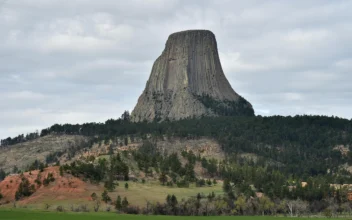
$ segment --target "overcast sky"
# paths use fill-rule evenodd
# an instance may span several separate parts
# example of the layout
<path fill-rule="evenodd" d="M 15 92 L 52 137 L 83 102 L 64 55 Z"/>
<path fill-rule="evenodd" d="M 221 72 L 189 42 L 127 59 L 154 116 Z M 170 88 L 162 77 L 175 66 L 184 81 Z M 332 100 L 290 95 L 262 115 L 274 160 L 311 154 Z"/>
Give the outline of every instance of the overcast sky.
<path fill-rule="evenodd" d="M 263 1 L 238 1 L 226 0 L 222 1 L 152 0 L 93 0 L 0 0 L 0 139 L 45 128 L 57 123 L 102 122 L 110 118 L 118 118 L 124 110 L 132 110 L 148 79 L 154 60 L 161 54 L 169 34 L 186 29 L 209 29 L 216 35 L 220 57 L 225 74 L 235 91 L 251 102 L 257 115 L 287 115 L 306 114 L 333 115 L 350 119 L 352 115 L 352 38 L 352 1 L 327 0 Z"/>

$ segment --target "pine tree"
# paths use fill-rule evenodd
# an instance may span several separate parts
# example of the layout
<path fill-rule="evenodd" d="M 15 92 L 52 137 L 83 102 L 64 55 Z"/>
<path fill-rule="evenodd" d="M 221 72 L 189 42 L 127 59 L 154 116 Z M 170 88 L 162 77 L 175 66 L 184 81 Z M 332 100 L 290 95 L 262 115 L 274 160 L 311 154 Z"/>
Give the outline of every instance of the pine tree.
<path fill-rule="evenodd" d="M 122 209 L 126 209 L 128 207 L 129 203 L 126 197 L 124 197 L 124 198 L 121 205 L 122 205 Z"/>
<path fill-rule="evenodd" d="M 60 176 L 63 176 L 63 167 L 61 165 L 59 170 L 60 172 Z"/>
<path fill-rule="evenodd" d="M 111 201 L 111 198 L 109 196 L 107 191 L 105 189 L 104 192 L 102 194 L 102 202 L 103 200 L 106 204 L 108 201 Z"/>
<path fill-rule="evenodd" d="M 120 195 L 119 197 L 118 195 L 115 206 L 116 210 L 120 211 L 122 208 L 122 203 Z"/>
<path fill-rule="evenodd" d="M 167 177 L 165 173 L 163 172 L 162 172 L 159 178 L 159 181 L 163 184 L 161 185 L 165 185 L 165 184 L 167 181 Z"/>
<path fill-rule="evenodd" d="M 228 192 L 231 191 L 231 185 L 229 179 L 225 178 L 227 179 L 224 179 L 223 186 L 223 190 L 224 192 Z"/>

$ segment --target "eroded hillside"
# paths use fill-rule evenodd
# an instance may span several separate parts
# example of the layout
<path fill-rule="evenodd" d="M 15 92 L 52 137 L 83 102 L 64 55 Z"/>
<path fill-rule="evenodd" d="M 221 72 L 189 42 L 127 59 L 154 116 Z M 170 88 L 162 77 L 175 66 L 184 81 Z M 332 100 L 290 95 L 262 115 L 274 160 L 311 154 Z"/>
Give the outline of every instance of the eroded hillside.
<path fill-rule="evenodd" d="M 0 149 L 0 168 L 8 172 L 12 170 L 16 165 L 20 170 L 24 170 L 30 164 L 37 160 L 45 163 L 47 156 L 53 153 L 58 152 L 62 152 L 63 156 L 67 156 L 67 152 L 72 151 L 73 153 L 76 149 L 83 148 L 89 146 L 89 138 L 83 136 L 75 135 L 48 135 L 34 140 L 10 146 L 2 147 Z M 63 154 L 66 152 L 66 155 Z"/>

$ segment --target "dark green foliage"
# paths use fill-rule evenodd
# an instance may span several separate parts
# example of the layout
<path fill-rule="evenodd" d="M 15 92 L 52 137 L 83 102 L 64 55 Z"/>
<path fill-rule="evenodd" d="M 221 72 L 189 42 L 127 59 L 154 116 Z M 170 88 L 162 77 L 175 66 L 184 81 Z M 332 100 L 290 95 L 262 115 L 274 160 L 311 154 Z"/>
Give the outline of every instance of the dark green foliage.
<path fill-rule="evenodd" d="M 253 192 L 262 192 L 269 198 L 274 201 L 282 199 L 294 200 L 298 198 L 316 205 L 321 212 L 327 205 L 320 201 L 334 197 L 340 203 L 345 200 L 342 192 L 331 189 L 329 183 L 352 183 L 351 175 L 343 169 L 339 169 L 340 165 L 347 163 L 352 163 L 352 154 L 343 155 L 338 151 L 332 149 L 338 145 L 352 146 L 352 121 L 333 117 L 308 116 L 283 117 L 279 116 L 267 117 L 256 116 L 258 117 L 225 117 L 194 119 L 190 119 L 174 122 L 148 123 L 131 123 L 127 120 L 109 120 L 103 124 L 92 123 L 81 125 L 56 125 L 48 129 L 46 133 L 61 133 L 86 135 L 91 137 L 97 136 L 94 141 L 98 142 L 114 140 L 117 136 L 122 137 L 132 136 L 144 138 L 145 142 L 141 148 L 131 153 L 141 169 L 151 176 L 154 170 L 160 174 L 159 176 L 170 177 L 171 181 L 161 181 L 171 187 L 174 183 L 179 187 L 188 187 L 191 182 L 195 182 L 194 163 L 199 160 L 211 178 L 221 179 L 225 179 L 224 187 L 226 204 L 233 204 L 233 200 L 241 196 L 248 198 L 255 196 Z M 218 141 L 228 157 L 225 161 L 208 160 L 190 152 L 182 152 L 182 156 L 187 159 L 186 165 L 182 166 L 177 154 L 163 155 L 157 150 L 156 141 L 166 136 L 187 139 L 195 139 L 203 137 L 209 137 Z M 95 181 L 114 181 L 116 176 L 128 177 L 128 168 L 118 156 L 111 155 L 112 166 L 105 160 L 101 160 L 96 164 L 91 164 L 80 162 L 62 166 L 74 175 L 88 178 Z M 255 155 L 255 159 L 241 157 L 242 153 Z M 299 184 L 302 180 L 308 182 L 307 187 L 303 187 Z M 211 194 L 208 199 L 217 200 Z M 213 184 L 217 184 L 214 179 Z"/>
<path fill-rule="evenodd" d="M 22 175 L 21 178 L 21 182 L 18 188 L 18 189 L 15 194 L 15 199 L 18 200 L 24 197 L 27 197 L 31 195 L 35 192 L 35 186 L 30 184 L 28 179 L 26 178 Z"/>
<path fill-rule="evenodd" d="M 91 195 L 92 200 L 95 201 L 98 199 L 97 195 L 94 191 Z"/>
<path fill-rule="evenodd" d="M 40 172 L 37 176 L 37 179 L 36 177 L 35 182 L 38 186 L 39 187 L 40 187 L 42 183 L 41 180 L 41 175 Z"/>
<path fill-rule="evenodd" d="M 0 182 L 5 179 L 6 175 L 5 171 L 1 169 L 0 170 Z"/>
<path fill-rule="evenodd" d="M 59 158 L 66 152 L 61 151 L 57 151 L 57 152 L 50 153 L 47 157 L 46 155 L 46 163 L 54 163 L 59 162 L 58 159 Z"/>
<path fill-rule="evenodd" d="M 206 181 L 204 179 L 200 179 L 196 181 L 196 186 L 198 187 L 202 187 L 206 185 Z"/>
<path fill-rule="evenodd" d="M 254 116 L 254 111 L 250 105 L 246 100 L 241 97 L 240 96 L 238 102 L 225 100 L 224 101 L 216 100 L 207 95 L 203 95 L 201 96 L 197 96 L 197 98 L 205 107 L 210 109 L 215 113 L 219 115 L 226 116 Z"/>
<path fill-rule="evenodd" d="M 45 167 L 45 166 L 42 162 L 41 164 L 40 162 L 39 167 L 40 172 L 43 172 Z"/>
<path fill-rule="evenodd" d="M 187 162 L 194 165 L 196 162 L 197 158 L 195 154 L 194 154 L 192 150 L 188 151 L 190 152 L 184 151 L 182 151 L 181 155 L 189 161 Z"/>
<path fill-rule="evenodd" d="M 188 181 L 184 179 L 181 179 L 183 180 L 177 181 L 176 185 L 177 183 L 177 187 L 182 188 L 188 188 L 189 186 L 189 181 Z"/>
<path fill-rule="evenodd" d="M 210 159 L 209 162 L 206 158 L 202 158 L 201 161 L 202 167 L 206 169 L 207 169 L 208 174 L 209 174 L 213 177 L 217 174 L 218 166 L 218 161 L 215 159 Z"/>
<path fill-rule="evenodd" d="M 165 173 L 163 173 L 165 172 L 161 173 L 159 177 L 159 181 L 160 181 L 162 185 L 166 185 L 165 184 L 167 181 L 167 177 Z"/>
<path fill-rule="evenodd" d="M 59 169 L 60 175 L 61 176 L 65 175 L 64 174 L 64 170 L 62 166 L 61 165 Z"/>
<path fill-rule="evenodd" d="M 166 201 L 166 205 L 169 206 L 172 210 L 173 214 L 175 214 L 177 210 L 177 203 L 178 205 L 177 197 L 174 195 L 167 195 Z"/>
<path fill-rule="evenodd" d="M 183 138 L 211 137 L 219 141 L 226 153 L 255 153 L 263 158 L 278 162 L 280 170 L 287 174 L 292 173 L 299 175 L 316 176 L 322 174 L 326 174 L 327 170 L 336 171 L 338 165 L 351 161 L 350 157 L 345 157 L 337 151 L 333 151 L 332 148 L 337 145 L 347 145 L 352 143 L 352 121 L 335 117 L 313 116 L 306 116 L 284 117 L 280 116 L 266 117 L 257 116 L 255 117 L 220 117 L 196 119 L 190 119 L 173 122 L 149 123 L 131 123 L 127 120 L 109 120 L 104 123 L 88 123 L 81 125 L 55 125 L 42 131 L 42 136 L 50 133 L 69 134 L 77 134 L 89 136 L 98 136 L 93 138 L 96 142 L 103 140 L 108 140 L 117 136 L 138 135 L 143 137 L 147 134 L 151 134 L 155 137 L 165 135 Z M 147 171 L 151 163 L 155 163 L 155 159 L 144 164 L 141 162 L 141 166 Z"/>
<path fill-rule="evenodd" d="M 122 208 L 122 209 L 126 209 L 129 205 L 129 203 L 126 197 L 125 196 L 121 204 Z"/>
<path fill-rule="evenodd" d="M 32 164 L 28 166 L 28 171 L 35 170 L 41 170 L 43 171 L 45 165 L 43 165 L 45 164 L 37 160 L 35 160 Z"/>
<path fill-rule="evenodd" d="M 207 185 L 210 186 L 212 185 L 212 182 L 209 178 L 206 182 Z"/>
<path fill-rule="evenodd" d="M 106 203 L 110 201 L 111 201 L 111 199 L 108 194 L 108 193 L 105 189 L 104 191 L 101 196 L 102 196 L 102 201 L 104 201 Z"/>
<path fill-rule="evenodd" d="M 119 211 L 122 209 L 122 203 L 121 198 L 122 197 L 118 196 L 115 204 L 115 209 Z"/>
<path fill-rule="evenodd" d="M 43 181 L 43 185 L 45 186 L 47 186 L 51 183 L 49 182 L 54 182 L 55 180 L 55 178 L 54 178 L 52 173 L 48 173 L 48 175 Z"/>
<path fill-rule="evenodd" d="M 5 139 L 0 141 L 0 146 L 7 146 L 16 144 L 21 143 L 27 141 L 33 140 L 39 137 L 39 136 L 38 132 L 33 132 L 35 133 L 30 133 L 25 136 L 24 134 L 18 135 L 18 136 L 13 138 L 9 137 Z"/>
<path fill-rule="evenodd" d="M 228 192 L 232 190 L 232 189 L 229 179 L 225 178 L 223 184 L 223 190 L 224 192 Z"/>
<path fill-rule="evenodd" d="M 207 197 L 209 201 L 212 201 L 215 197 L 215 193 L 213 192 L 211 193 L 209 193 L 209 195 Z"/>
<path fill-rule="evenodd" d="M 157 149 L 155 145 L 148 141 L 145 141 L 141 147 L 136 151 L 133 152 L 133 155 L 138 164 L 139 168 L 148 174 L 149 172 L 149 168 L 155 167 L 159 167 L 158 161 L 159 163 L 162 159 L 162 157 L 160 153 Z"/>
<path fill-rule="evenodd" d="M 115 185 L 114 185 L 113 181 L 112 177 L 113 178 L 111 174 L 109 174 L 109 177 L 107 181 L 105 181 L 104 185 L 105 189 L 107 189 L 109 191 L 113 191 L 115 189 Z"/>
<path fill-rule="evenodd" d="M 0 201 L 3 197 L 3 196 L 0 192 Z"/>
<path fill-rule="evenodd" d="M 74 162 L 73 161 L 70 165 L 66 165 L 68 164 L 62 166 L 65 171 L 69 172 L 73 175 L 78 177 L 80 176 L 89 179 L 93 182 L 99 182 L 103 179 L 108 168 L 106 159 L 100 159 L 97 165 L 96 165 L 89 163 L 84 163 L 80 161 Z"/>
<path fill-rule="evenodd" d="M 13 168 L 13 169 L 12 173 L 16 174 L 17 172 L 18 174 L 19 170 L 17 166 L 15 165 Z"/>
<path fill-rule="evenodd" d="M 125 189 L 128 189 L 129 187 L 128 183 L 125 183 Z"/>

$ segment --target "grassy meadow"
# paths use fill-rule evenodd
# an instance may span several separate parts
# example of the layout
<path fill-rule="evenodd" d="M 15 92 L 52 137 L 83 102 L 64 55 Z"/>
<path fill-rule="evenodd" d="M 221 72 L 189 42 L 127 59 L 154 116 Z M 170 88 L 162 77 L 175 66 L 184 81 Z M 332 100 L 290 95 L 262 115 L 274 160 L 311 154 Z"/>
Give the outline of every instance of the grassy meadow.
<path fill-rule="evenodd" d="M 158 181 L 153 181 L 144 183 L 128 181 L 129 188 L 125 189 L 125 181 L 118 181 L 118 185 L 113 191 L 108 193 L 108 194 L 114 202 L 119 194 L 122 198 L 126 197 L 131 205 L 143 207 L 146 205 L 147 201 L 152 202 L 164 202 L 168 194 L 174 194 L 179 201 L 195 196 L 199 193 L 206 195 L 213 192 L 217 195 L 223 194 L 222 185 L 221 181 L 216 185 L 200 187 L 197 187 L 192 183 L 189 188 L 183 188 L 162 186 Z M 71 206 L 86 205 L 91 212 L 93 209 L 94 201 L 87 200 L 94 191 L 101 200 L 101 195 L 104 190 L 103 183 L 98 186 L 94 185 L 88 185 L 87 191 L 81 194 L 83 196 L 78 197 L 73 194 L 73 197 L 61 198 L 53 192 L 47 193 L 42 193 L 40 198 L 35 194 L 36 199 L 27 203 L 21 201 L 16 204 L 18 208 L 22 208 L 32 210 L 44 210 L 46 205 L 49 205 L 49 211 L 54 211 L 58 205 L 63 206 L 65 210 L 70 210 Z M 107 207 L 111 207 L 113 206 L 103 203 L 102 201 L 100 211 L 105 211 Z M 8 209 L 13 207 L 13 203 L 9 203 L 2 206 Z"/>
<path fill-rule="evenodd" d="M 60 219 L 69 220 L 97 220 L 95 219 L 104 220 L 111 220 L 115 219 L 124 220 L 163 220 L 161 219 L 179 220 L 228 220 L 232 219 L 237 220 L 267 220 L 276 219 L 280 220 L 293 219 L 291 218 L 282 217 L 262 216 L 209 216 L 205 217 L 183 216 L 154 216 L 132 215 L 120 215 L 113 213 L 64 213 L 36 211 L 31 211 L 20 209 L 8 210 L 0 210 L 0 219 L 3 220 L 53 220 L 62 220 Z M 320 219 L 326 219 L 324 218 L 293 218 L 297 220 Z"/>

